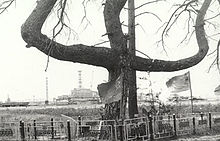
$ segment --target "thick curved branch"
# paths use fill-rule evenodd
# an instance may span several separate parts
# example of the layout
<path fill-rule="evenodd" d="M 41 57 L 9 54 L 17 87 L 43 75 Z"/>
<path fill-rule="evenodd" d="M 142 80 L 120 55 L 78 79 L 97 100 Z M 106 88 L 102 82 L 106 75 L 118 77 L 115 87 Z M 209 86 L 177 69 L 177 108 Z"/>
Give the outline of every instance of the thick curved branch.
<path fill-rule="evenodd" d="M 104 67 L 107 68 L 112 68 L 112 66 L 116 65 L 115 62 L 118 62 L 119 58 L 117 52 L 114 51 L 108 48 L 100 47 L 93 47 L 80 44 L 73 45 L 69 46 L 66 46 L 51 40 L 45 35 L 41 33 L 41 30 L 44 23 L 54 6 L 57 0 L 40 0 L 37 5 L 36 7 L 28 18 L 22 26 L 21 30 L 21 34 L 23 39 L 27 44 L 27 47 L 33 46 L 37 48 L 39 50 L 46 54 L 49 54 L 50 56 L 59 60 L 75 62 Z"/>
<path fill-rule="evenodd" d="M 156 60 L 143 58 L 137 56 L 136 55 L 135 60 L 132 64 L 132 68 L 137 70 L 140 71 L 176 71 L 189 68 L 199 63 L 206 55 L 209 49 L 208 42 L 205 35 L 204 24 L 204 17 L 209 6 L 212 0 L 205 0 L 201 8 L 198 13 L 196 21 L 195 29 L 197 41 L 198 47 L 199 45 L 199 49 L 198 53 L 191 57 L 175 61 L 170 61 L 160 60 L 154 59 Z"/>
<path fill-rule="evenodd" d="M 120 13 L 125 4 L 127 0 L 106 0 L 104 11 L 104 16 L 106 29 L 107 33 L 110 43 L 112 49 L 121 50 L 126 49 L 126 39 L 122 31 L 122 25 L 120 21 Z"/>

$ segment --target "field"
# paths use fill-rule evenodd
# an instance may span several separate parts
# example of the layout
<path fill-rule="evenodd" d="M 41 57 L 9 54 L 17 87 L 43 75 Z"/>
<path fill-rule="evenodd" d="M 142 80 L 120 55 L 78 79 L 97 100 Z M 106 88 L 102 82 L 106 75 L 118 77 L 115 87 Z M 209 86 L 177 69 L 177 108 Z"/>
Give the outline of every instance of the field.
<path fill-rule="evenodd" d="M 93 115 L 99 116 L 99 106 L 90 106 L 91 108 L 86 107 L 82 107 L 68 106 L 37 106 L 33 107 L 16 107 L 4 108 L 0 108 L 1 117 L 7 117 L 6 119 L 9 121 L 16 121 L 21 120 L 21 119 L 25 121 L 36 120 L 45 120 L 43 121 L 49 120 L 54 117 L 61 117 L 62 114 L 70 117 L 77 118 L 78 116 L 93 117 L 95 116 Z"/>
<path fill-rule="evenodd" d="M 40 120 L 44 119 L 47 120 L 53 117 L 59 117 L 63 114 L 64 115 L 66 115 L 75 119 L 79 116 L 84 117 L 93 117 L 96 119 L 100 117 L 100 107 L 103 107 L 103 105 L 89 105 L 85 106 L 79 105 L 67 105 L 65 106 L 40 106 L 20 107 L 12 107 L 8 108 L 4 107 L 0 108 L 1 117 L 3 116 L 12 115 L 15 120 L 21 119 L 26 121 L 27 120 L 31 120 L 35 119 L 36 120 Z M 166 105 L 166 106 L 168 110 L 168 114 L 182 114 L 191 113 L 191 106 L 181 105 Z M 202 113 L 215 112 L 220 112 L 220 104 L 213 105 L 209 104 L 207 105 L 194 105 L 194 113 L 199 113 L 204 112 Z M 139 109 L 140 116 L 143 114 L 140 106 Z M 11 119 L 9 118 L 9 120 L 13 120 Z"/>

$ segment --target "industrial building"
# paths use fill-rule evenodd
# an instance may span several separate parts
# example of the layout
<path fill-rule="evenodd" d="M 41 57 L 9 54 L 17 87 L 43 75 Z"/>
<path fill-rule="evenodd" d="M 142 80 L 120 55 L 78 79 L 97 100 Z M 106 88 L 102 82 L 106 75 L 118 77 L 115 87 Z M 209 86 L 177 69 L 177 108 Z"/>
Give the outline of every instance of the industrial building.
<path fill-rule="evenodd" d="M 100 103 L 100 98 L 97 91 L 93 91 L 90 89 L 86 88 L 82 88 L 82 84 L 81 73 L 83 71 L 78 71 L 79 81 L 78 80 L 79 87 L 77 88 L 73 88 L 75 89 L 71 90 L 70 95 L 64 95 L 58 96 L 58 97 L 55 101 L 56 105 L 60 105 L 73 104 L 96 104 Z"/>

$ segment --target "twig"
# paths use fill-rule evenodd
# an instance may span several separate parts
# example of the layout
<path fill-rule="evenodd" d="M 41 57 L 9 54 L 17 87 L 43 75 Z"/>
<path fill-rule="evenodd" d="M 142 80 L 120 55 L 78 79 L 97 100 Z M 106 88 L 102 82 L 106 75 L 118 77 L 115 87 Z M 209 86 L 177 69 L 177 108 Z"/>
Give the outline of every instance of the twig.
<path fill-rule="evenodd" d="M 49 63 L 49 58 L 53 48 L 51 45 L 52 45 L 53 41 L 55 41 L 56 37 L 60 34 L 64 27 L 68 27 L 64 22 L 65 9 L 67 2 L 67 0 L 60 0 L 60 8 L 57 10 L 58 14 L 58 19 L 59 19 L 57 23 L 54 27 L 53 29 L 53 33 L 52 40 L 51 38 L 49 45 L 44 49 L 49 49 L 48 53 L 47 62 L 46 66 L 45 71 L 47 71 Z M 61 23 L 61 26 L 58 31 L 57 33 L 56 31 L 57 27 L 60 25 Z M 60 15 L 59 17 L 59 12 L 61 9 Z"/>
<path fill-rule="evenodd" d="M 147 2 L 135 8 L 135 10 L 140 8 L 144 6 L 149 4 L 154 3 L 161 1 L 166 1 L 164 0 L 157 0 L 153 1 Z"/>
<path fill-rule="evenodd" d="M 150 14 L 154 16 L 161 22 L 163 21 L 159 18 L 160 17 L 155 14 L 151 12 L 143 12 L 138 14 L 134 17 L 136 17 L 140 16 L 144 14 Z"/>
<path fill-rule="evenodd" d="M 11 5 L 12 3 L 16 1 L 17 0 L 8 0 L 6 1 L 2 1 L 4 2 L 0 3 L 0 12 L 1 10 L 0 14 L 1 14 L 7 10 Z M 7 6 L 4 6 L 5 5 Z"/>
<path fill-rule="evenodd" d="M 217 67 L 220 73 L 219 59 L 219 52 L 220 42 L 220 38 L 217 45 L 217 58 L 216 56 L 217 60 Z"/>
<path fill-rule="evenodd" d="M 92 45 L 95 46 L 100 45 L 106 43 L 110 41 L 105 41 Z"/>
<path fill-rule="evenodd" d="M 144 55 L 149 59 L 151 59 L 148 55 L 138 50 L 135 50 L 135 51 L 140 53 Z"/>
<path fill-rule="evenodd" d="M 81 20 L 81 25 L 84 21 L 85 19 L 86 21 L 86 26 L 84 27 L 84 31 L 86 29 L 88 25 L 91 25 L 90 21 L 88 20 L 87 15 L 86 7 L 88 3 L 90 0 L 83 0 L 82 5 L 83 5 L 84 15 L 82 19 Z"/>

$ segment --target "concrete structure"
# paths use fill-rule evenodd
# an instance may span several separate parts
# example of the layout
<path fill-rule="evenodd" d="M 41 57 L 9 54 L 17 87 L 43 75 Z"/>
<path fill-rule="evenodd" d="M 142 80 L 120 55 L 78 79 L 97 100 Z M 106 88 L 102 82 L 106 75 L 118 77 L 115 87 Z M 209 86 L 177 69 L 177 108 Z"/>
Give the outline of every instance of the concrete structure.
<path fill-rule="evenodd" d="M 90 90 L 91 89 L 80 88 L 76 88 L 72 90 L 71 89 L 71 94 L 69 95 L 64 95 L 58 96 L 58 98 L 56 100 L 56 104 L 58 105 L 75 104 L 96 104 L 100 103 L 100 99 L 98 93 L 98 92 Z"/>

